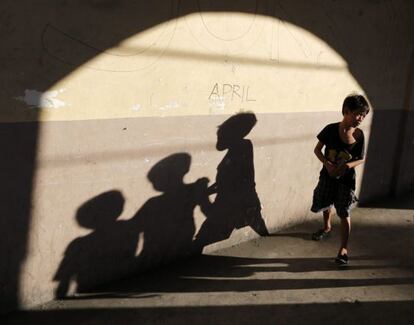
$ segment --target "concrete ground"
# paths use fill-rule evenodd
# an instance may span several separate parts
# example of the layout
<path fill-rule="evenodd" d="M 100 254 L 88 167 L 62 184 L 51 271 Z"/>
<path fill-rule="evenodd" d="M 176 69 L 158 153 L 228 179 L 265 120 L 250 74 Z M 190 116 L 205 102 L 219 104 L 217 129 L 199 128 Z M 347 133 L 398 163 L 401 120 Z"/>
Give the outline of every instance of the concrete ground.
<path fill-rule="evenodd" d="M 201 324 L 414 324 L 414 194 L 398 200 L 391 200 L 355 209 L 352 216 L 353 226 L 351 238 L 350 263 L 346 268 L 340 269 L 332 262 L 339 244 L 339 224 L 336 218 L 333 237 L 323 242 L 310 241 L 310 233 L 320 227 L 320 220 L 316 219 L 305 224 L 261 238 L 209 255 L 205 255 L 132 279 L 106 286 L 90 294 L 81 295 L 72 299 L 51 302 L 33 309 L 8 315 L 3 321 L 8 324 L 26 324 L 34 322 L 45 324 L 183 324 L 191 322 Z"/>

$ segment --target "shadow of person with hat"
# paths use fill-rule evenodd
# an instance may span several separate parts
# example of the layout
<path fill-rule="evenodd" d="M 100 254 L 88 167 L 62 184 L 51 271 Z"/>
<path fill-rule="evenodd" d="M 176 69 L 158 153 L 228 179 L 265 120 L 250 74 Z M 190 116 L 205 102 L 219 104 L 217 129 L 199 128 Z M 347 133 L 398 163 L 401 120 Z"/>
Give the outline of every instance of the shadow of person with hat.
<path fill-rule="evenodd" d="M 64 298 L 74 293 L 86 292 L 97 285 L 117 277 L 129 274 L 134 262 L 134 258 L 138 242 L 138 224 L 136 219 L 124 220 L 117 220 L 123 211 L 125 200 L 123 194 L 117 190 L 112 190 L 103 193 L 83 203 L 77 210 L 75 218 L 78 224 L 83 228 L 92 230 L 89 234 L 76 238 L 68 245 L 63 258 L 54 277 L 54 281 L 59 282 L 55 291 L 56 298 Z M 70 292 L 72 283 L 76 284 L 76 292 Z"/>
<path fill-rule="evenodd" d="M 156 265 L 161 265 L 175 259 L 189 256 L 193 253 L 192 244 L 195 233 L 194 210 L 196 206 L 200 204 L 201 195 L 205 194 L 208 182 L 208 178 L 201 178 L 193 183 L 184 183 L 183 179 L 190 169 L 191 161 L 191 156 L 186 153 L 177 153 L 164 158 L 151 168 L 147 176 L 156 191 L 161 192 L 160 195 L 153 197 L 146 201 L 142 207 L 137 211 L 133 219 L 139 220 L 140 230 L 143 234 L 143 246 L 142 251 L 137 260 L 140 268 L 147 268 Z"/>

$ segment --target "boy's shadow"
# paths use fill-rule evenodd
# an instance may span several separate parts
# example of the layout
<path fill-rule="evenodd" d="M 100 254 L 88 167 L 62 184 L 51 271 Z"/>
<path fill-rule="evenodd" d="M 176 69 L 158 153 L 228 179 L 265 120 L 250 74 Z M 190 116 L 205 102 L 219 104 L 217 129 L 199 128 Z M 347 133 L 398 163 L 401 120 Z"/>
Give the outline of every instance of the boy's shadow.
<path fill-rule="evenodd" d="M 89 234 L 77 238 L 70 243 L 65 252 L 64 257 L 54 277 L 58 284 L 55 294 L 56 298 L 63 298 L 71 294 L 70 286 L 73 281 L 77 284 L 76 292 L 80 293 L 88 290 L 97 284 L 102 283 L 122 274 L 128 274 L 131 267 L 134 262 L 134 257 L 138 242 L 138 225 L 135 219 L 125 220 L 116 220 L 122 213 L 125 201 L 121 192 L 113 190 L 101 194 L 89 200 L 79 207 L 76 214 L 76 220 L 81 227 L 93 230 Z"/>
<path fill-rule="evenodd" d="M 163 194 L 147 200 L 130 220 L 115 220 L 122 214 L 125 199 L 119 191 L 109 191 L 101 194 L 89 200 L 79 207 L 76 214 L 76 219 L 82 228 L 93 229 L 91 233 L 73 240 L 66 250 L 64 257 L 53 279 L 59 283 L 54 295 L 58 298 L 64 298 L 71 294 L 70 285 L 73 281 L 77 284 L 76 293 L 95 291 L 100 284 L 141 271 L 149 267 L 153 267 L 181 257 L 189 256 L 192 252 L 195 229 L 193 213 L 195 207 L 207 187 L 208 179 L 202 178 L 191 184 L 184 184 L 183 178 L 190 168 L 191 156 L 186 153 L 179 153 L 168 156 L 152 167 L 147 176 L 154 188 Z"/>
<path fill-rule="evenodd" d="M 249 226 L 259 235 L 264 236 L 269 235 L 261 213 L 261 204 L 255 186 L 255 174 L 254 169 L 253 146 L 251 141 L 245 138 L 257 122 L 256 116 L 252 113 L 240 113 L 231 117 L 218 127 L 216 149 L 220 151 L 228 150 L 217 168 L 216 182 L 207 189 L 206 198 L 201 206 L 206 218 L 195 238 L 194 245 L 201 250 L 205 246 L 229 238 L 233 230 Z M 210 202 L 207 195 L 216 194 L 214 202 Z"/>
<path fill-rule="evenodd" d="M 229 238 L 233 230 L 249 226 L 261 236 L 269 234 L 261 214 L 261 205 L 255 188 L 253 154 L 253 147 L 250 140 L 244 139 L 256 123 L 256 116 L 250 112 L 232 116 L 219 127 L 217 134 L 217 150 L 228 150 L 217 168 L 216 182 L 207 189 L 208 179 L 203 177 L 192 183 L 184 183 L 183 179 L 190 169 L 191 157 L 188 153 L 177 153 L 164 158 L 151 168 L 147 176 L 154 189 L 162 193 L 147 200 L 130 220 L 115 220 L 123 213 L 124 197 L 119 191 L 107 191 L 87 201 L 77 210 L 76 218 L 80 226 L 93 230 L 90 234 L 75 239 L 68 247 L 54 278 L 58 283 L 55 296 L 60 298 L 68 296 L 71 281 L 77 283 L 77 293 L 82 293 L 102 283 L 178 259 L 201 252 L 204 246 Z M 206 218 L 195 238 L 194 208 L 199 205 Z M 215 200 L 211 203 L 209 194 L 216 194 Z"/>
<path fill-rule="evenodd" d="M 133 218 L 139 220 L 140 230 L 143 234 L 143 249 L 137 260 L 141 268 L 145 268 L 156 265 L 164 264 L 174 259 L 185 257 L 193 253 L 192 246 L 193 238 L 195 233 L 194 210 L 196 206 L 200 203 L 200 197 L 207 187 L 208 179 L 203 177 L 192 183 L 184 183 L 183 179 L 190 169 L 191 157 L 188 153 L 178 153 L 169 156 L 160 161 L 152 167 L 148 174 L 148 179 L 153 185 L 154 189 L 163 193 L 160 195 L 149 199 L 137 212 Z"/>

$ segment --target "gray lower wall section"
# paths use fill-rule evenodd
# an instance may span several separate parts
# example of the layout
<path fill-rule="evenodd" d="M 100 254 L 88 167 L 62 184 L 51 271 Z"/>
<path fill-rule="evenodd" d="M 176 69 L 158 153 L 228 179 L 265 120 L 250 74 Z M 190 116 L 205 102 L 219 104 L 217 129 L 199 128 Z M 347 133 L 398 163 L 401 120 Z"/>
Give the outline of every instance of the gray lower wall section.
<path fill-rule="evenodd" d="M 377 110 L 374 114 L 371 125 L 370 130 L 371 135 L 368 144 L 367 155 L 361 187 L 360 196 L 362 203 L 366 203 L 389 195 L 393 196 L 414 190 L 414 118 L 414 113 L 401 110 Z"/>
<path fill-rule="evenodd" d="M 255 191 L 262 207 L 259 217 L 240 217 L 243 211 L 237 208 L 238 203 L 248 209 L 244 201 L 258 202 L 250 198 L 234 196 L 214 214 L 227 222 L 213 222 L 206 226 L 207 212 L 203 209 L 199 189 L 206 185 L 208 179 L 211 186 L 227 161 L 223 159 L 227 151 L 216 150 L 217 129 L 229 116 L 153 118 L 41 123 L 4 124 L 0 125 L 3 153 L 6 159 L 2 159 L 1 250 L 1 301 L 3 311 L 40 303 L 61 296 L 94 289 L 100 284 L 156 267 L 201 251 L 208 252 L 235 244 L 263 234 L 263 225 L 271 232 L 291 224 L 299 223 L 313 216 L 309 211 L 313 189 L 317 182 L 320 164 L 313 154 L 317 134 L 323 126 L 341 119 L 340 113 L 257 114 L 257 124 L 246 138 L 251 140 L 254 156 L 251 170 L 256 184 Z M 401 163 L 397 177 L 398 189 L 412 190 L 414 185 L 413 127 L 408 127 L 403 140 L 398 139 L 402 111 L 378 111 L 363 126 L 369 144 L 366 165 L 357 169 L 360 198 L 364 201 L 388 195 L 396 177 L 396 156 Z M 208 238 L 202 245 L 194 242 L 203 226 Z M 399 141 L 404 141 L 402 150 L 397 151 Z M 412 113 L 408 124 L 413 125 Z"/>

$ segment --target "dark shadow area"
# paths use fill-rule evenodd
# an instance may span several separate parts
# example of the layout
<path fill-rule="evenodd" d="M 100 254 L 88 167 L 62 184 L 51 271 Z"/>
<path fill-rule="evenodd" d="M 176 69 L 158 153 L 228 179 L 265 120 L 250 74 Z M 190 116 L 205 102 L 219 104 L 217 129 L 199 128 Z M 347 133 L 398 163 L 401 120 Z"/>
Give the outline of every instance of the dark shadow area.
<path fill-rule="evenodd" d="M 0 169 L 0 179 L 2 183 L 0 190 L 0 254 L 1 258 L 0 269 L 0 312 L 15 309 L 19 307 L 20 275 L 22 265 L 27 253 L 28 235 L 30 228 L 30 217 L 32 205 L 32 180 L 34 176 L 37 143 L 38 123 L 24 124 L 16 124 L 0 124 L 0 146 L 1 150 Z"/>
<path fill-rule="evenodd" d="M 201 251 L 204 246 L 223 240 L 228 239 L 234 230 L 249 226 L 259 235 L 264 236 L 269 235 L 261 213 L 261 204 L 255 186 L 255 176 L 253 152 L 253 145 L 251 141 L 245 138 L 257 122 L 256 116 L 252 113 L 239 113 L 226 120 L 218 127 L 216 149 L 220 151 L 228 150 L 218 166 L 215 183 L 207 189 L 207 195 L 216 194 L 214 201 L 211 203 L 207 197 L 201 206 L 206 218 L 195 238 L 195 245 Z"/>
<path fill-rule="evenodd" d="M 93 290 L 71 298 L 72 299 L 121 298 L 143 298 L 149 295 L 161 295 L 165 293 L 182 293 L 237 292 L 335 288 L 349 287 L 414 284 L 414 243 L 412 239 L 414 235 L 414 227 L 384 225 L 382 226 L 356 226 L 352 236 L 352 244 L 354 253 L 351 257 L 351 263 L 345 268 L 340 268 L 333 262 L 333 258 L 315 257 L 260 258 L 211 255 L 204 255 L 172 264 L 167 268 L 158 269 L 128 280 L 115 282 L 98 287 Z M 337 276 L 336 278 L 314 278 L 310 275 L 305 278 L 285 278 L 277 273 L 281 272 L 292 273 L 341 271 L 342 272 L 366 270 L 396 269 L 404 270 L 404 276 L 391 277 L 371 276 L 360 278 L 350 278 Z M 275 250 L 283 240 L 271 236 L 260 240 L 274 242 Z M 260 279 L 253 277 L 258 273 L 267 273 L 272 278 Z M 246 254 L 253 254 L 249 243 L 244 243 Z M 287 251 L 287 243 L 278 249 L 282 251 Z M 336 241 L 339 234 L 335 235 L 331 240 Z M 305 233 L 294 231 L 294 237 L 298 238 L 297 233 Z M 290 232 L 286 232 L 283 236 L 289 236 Z M 313 222 L 308 227 L 312 228 Z M 242 246 L 239 251 L 244 251 Z"/>
<path fill-rule="evenodd" d="M 414 316 L 414 301 L 395 301 L 361 302 L 356 301 L 347 303 L 280 304 L 276 304 L 220 306 L 218 301 L 216 306 L 172 307 L 126 308 L 105 308 L 35 311 L 22 312 L 16 315 L 11 315 L 5 320 L 9 325 L 26 324 L 30 322 L 41 324 L 91 324 L 185 324 L 189 323 L 202 324 L 311 324 L 371 324 L 375 325 L 402 324 L 410 325 Z"/>
<path fill-rule="evenodd" d="M 278 272 L 296 273 L 338 270 L 331 258 L 260 258 L 204 255 L 175 264 L 170 267 L 149 272 L 139 277 L 107 285 L 89 293 L 84 293 L 70 299 L 90 301 L 98 307 L 81 309 L 73 308 L 62 310 L 58 301 L 52 309 L 19 312 L 3 318 L 6 324 L 25 324 L 29 321 L 37 321 L 43 324 L 55 323 L 104 324 L 135 322 L 155 324 L 174 324 L 195 321 L 201 324 L 258 323 L 296 324 L 330 322 L 346 323 L 350 322 L 374 324 L 411 324 L 414 311 L 414 301 L 369 301 L 347 300 L 341 303 L 327 303 L 263 304 L 255 303 L 255 298 L 263 293 L 278 290 L 285 290 L 410 285 L 414 285 L 413 266 L 412 256 L 401 250 L 402 244 L 406 240 L 405 248 L 411 252 L 413 243 L 410 239 L 413 229 L 392 227 L 363 228 L 365 235 L 355 245 L 367 245 L 375 253 L 364 256 L 353 256 L 353 263 L 344 272 L 359 270 L 377 270 L 387 268 L 405 269 L 408 276 L 352 278 L 338 276 L 334 278 L 297 277 L 288 279 L 278 276 Z M 149 299 L 171 293 L 209 293 L 250 293 L 252 303 L 248 305 L 222 305 L 219 299 L 209 306 L 168 306 L 129 308 L 119 308 L 119 299 L 128 299 L 127 305 L 133 300 Z M 392 243 L 400 242 L 398 245 L 385 244 L 388 250 L 378 251 L 378 243 L 388 232 L 388 240 Z M 272 279 L 248 278 L 259 272 L 276 273 Z M 112 303 L 110 299 L 118 299 L 113 308 L 105 307 Z M 272 236 L 265 239 L 272 240 Z M 102 299 L 102 305 L 98 302 Z"/>
<path fill-rule="evenodd" d="M 45 91 L 96 56 L 115 46 L 127 38 L 165 22 L 197 12 L 237 12 L 274 17 L 296 25 L 314 34 L 340 54 L 347 63 L 351 73 L 366 92 L 374 107 L 387 108 L 399 107 L 398 100 L 388 100 L 391 95 L 396 99 L 406 97 L 405 93 L 400 93 L 398 89 L 405 89 L 407 77 L 399 72 L 411 74 L 403 69 L 411 51 L 393 52 L 394 49 L 408 48 L 413 46 L 404 42 L 411 39 L 412 23 L 402 28 L 408 36 L 397 33 L 400 22 L 406 23 L 398 15 L 410 16 L 414 10 L 412 1 L 401 2 L 401 7 L 396 8 L 391 1 L 379 2 L 360 2 L 361 7 L 352 2 L 322 1 L 315 3 L 303 0 L 275 1 L 258 0 L 252 6 L 251 1 L 165 1 L 157 0 L 148 2 L 106 1 L 49 1 L 24 3 L 6 0 L 2 12 L 5 21 L 2 45 L 3 73 L 9 77 L 3 80 L 5 88 L 10 87 L 4 94 L 11 98 L 17 95 L 14 90 L 35 89 Z M 25 259 L 31 221 L 33 178 L 35 174 L 35 165 L 39 126 L 37 122 L 10 124 L 3 121 L 0 125 L 2 156 L 0 164 L 2 184 L 1 190 L 0 247 L 3 260 L 0 266 L 1 310 L 19 308 L 20 268 Z M 392 183 L 395 169 L 394 162 L 398 141 L 397 137 L 401 111 L 382 111 L 375 114 L 373 121 L 367 162 L 361 192 L 362 202 L 386 195 Z M 387 11 L 389 19 L 382 19 L 377 29 L 372 29 L 370 18 L 379 10 Z M 385 67 L 397 72 L 391 80 L 379 80 L 378 73 Z M 29 46 L 23 47 L 24 40 L 14 40 L 20 31 L 23 38 L 31 30 Z M 65 33 L 48 35 L 48 26 L 56 26 Z M 405 161 L 413 161 L 414 152 L 405 149 Z M 61 42 L 62 36 L 76 42 L 78 46 Z M 30 111 L 31 118 L 37 120 L 38 111 Z M 168 56 L 168 45 L 159 56 Z M 379 55 L 373 54 L 372 49 L 383 49 Z M 412 113 L 409 122 L 407 129 L 412 129 Z M 411 132 L 405 143 L 410 144 L 412 140 Z M 28 62 L 34 65 L 26 69 L 23 65 Z M 14 112 L 6 118 L 13 120 Z M 269 59 L 269 65 L 278 63 Z M 384 89 L 384 84 L 392 90 Z M 395 91 L 392 84 L 397 84 Z M 36 19 L 32 18 L 36 11 Z M 15 26 L 9 22 L 16 22 Z"/>
<path fill-rule="evenodd" d="M 138 277 L 103 286 L 88 294 L 86 293 L 71 299 L 128 298 L 141 298 L 149 294 L 182 293 L 237 292 L 311 289 L 334 288 L 389 285 L 414 284 L 414 277 L 378 278 L 351 279 L 343 278 L 326 279 L 322 278 L 291 279 L 277 278 L 277 272 L 299 273 L 304 272 L 327 271 L 342 271 L 378 269 L 400 267 L 412 268 L 412 264 L 402 261 L 389 260 L 380 264 L 368 264 L 375 258 L 362 256 L 353 257 L 354 265 L 350 265 L 345 269 L 341 269 L 333 263 L 333 258 L 245 258 L 225 256 L 209 256 L 205 255 L 179 264 L 172 265 L 166 270 L 161 269 Z M 263 280 L 249 277 L 259 272 L 276 273 L 275 278 Z"/>
<path fill-rule="evenodd" d="M 399 196 L 397 199 L 393 198 L 385 198 L 369 201 L 370 202 L 360 204 L 361 207 L 371 208 L 392 209 L 401 209 L 414 210 L 414 192 L 410 192 Z"/>

